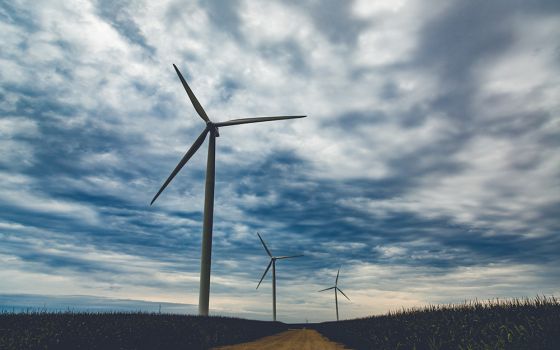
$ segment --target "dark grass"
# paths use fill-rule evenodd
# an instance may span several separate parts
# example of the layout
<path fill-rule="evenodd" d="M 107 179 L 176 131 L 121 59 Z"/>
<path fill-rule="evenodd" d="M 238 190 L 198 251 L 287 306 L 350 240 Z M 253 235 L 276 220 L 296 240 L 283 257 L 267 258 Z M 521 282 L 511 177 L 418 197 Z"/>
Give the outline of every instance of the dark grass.
<path fill-rule="evenodd" d="M 560 301 L 552 297 L 538 297 L 533 299 L 494 300 L 483 302 L 477 301 L 456 305 L 430 306 L 418 309 L 411 309 L 390 313 L 386 315 L 336 322 L 329 322 L 307 325 L 308 328 L 314 328 L 330 339 L 356 349 L 493 349 L 560 349 Z"/>
<path fill-rule="evenodd" d="M 33 312 L 29 313 L 0 313 L 0 349 L 148 349 L 207 349 L 215 346 L 226 345 L 250 341 L 289 329 L 287 325 L 279 322 L 267 322 L 225 317 L 209 317 L 146 313 L 84 313 L 62 312 L 58 313 L 42 312 Z"/>

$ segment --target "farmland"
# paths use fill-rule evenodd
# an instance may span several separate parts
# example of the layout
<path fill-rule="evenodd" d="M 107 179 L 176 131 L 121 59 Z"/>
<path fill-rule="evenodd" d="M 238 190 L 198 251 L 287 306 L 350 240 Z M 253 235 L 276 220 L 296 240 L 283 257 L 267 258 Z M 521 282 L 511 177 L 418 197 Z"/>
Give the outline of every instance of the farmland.
<path fill-rule="evenodd" d="M 278 322 L 268 322 L 222 317 L 207 317 L 146 313 L 74 313 L 70 312 L 52 313 L 43 312 L 23 313 L 0 313 L 0 349 L 57 349 L 61 348 L 86 349 L 202 349 L 248 342 L 296 328 L 313 328 L 332 341 L 356 349 L 557 349 L 560 342 L 560 302 L 554 298 L 537 297 L 533 299 L 496 300 L 483 302 L 476 301 L 457 305 L 428 306 L 420 309 L 404 310 L 383 315 L 337 322 L 328 322 L 313 324 L 290 325 Z"/>
<path fill-rule="evenodd" d="M 538 297 L 534 299 L 518 299 L 502 301 L 497 300 L 482 302 L 476 301 L 457 305 L 431 306 L 420 309 L 405 310 L 385 315 L 345 321 L 320 323 L 311 326 L 330 339 L 356 349 L 501 349 L 558 349 L 560 342 L 560 302 L 554 298 Z"/>
<path fill-rule="evenodd" d="M 163 314 L 135 313 L 77 313 L 65 312 L 57 313 L 36 312 L 32 313 L 0 313 L 0 349 L 145 349 L 205 349 L 217 346 L 250 341 L 287 330 L 287 325 L 277 322 L 256 321 L 224 317 L 207 317 Z"/>

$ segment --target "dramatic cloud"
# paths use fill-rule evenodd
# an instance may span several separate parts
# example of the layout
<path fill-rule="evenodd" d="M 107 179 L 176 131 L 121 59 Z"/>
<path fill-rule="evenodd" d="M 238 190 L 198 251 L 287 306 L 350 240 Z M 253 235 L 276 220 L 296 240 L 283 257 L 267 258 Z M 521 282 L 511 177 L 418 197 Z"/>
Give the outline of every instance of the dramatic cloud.
<path fill-rule="evenodd" d="M 280 321 L 319 321 L 333 319 L 332 295 L 315 292 L 332 284 L 338 268 L 342 266 L 340 284 L 353 301 L 340 306 L 343 318 L 364 316 L 410 306 L 480 298 L 559 294 L 560 200 L 560 8 L 557 1 L 510 2 L 418 1 L 159 1 L 84 1 L 2 2 L 0 6 L 0 257 L 1 305 L 71 308 L 83 302 L 84 308 L 141 309 L 153 311 L 161 303 L 172 312 L 195 312 L 197 301 L 206 149 L 204 145 L 153 206 L 148 206 L 153 195 L 204 126 L 185 95 L 171 64 L 177 64 L 213 121 L 252 116 L 307 114 L 307 119 L 221 128 L 218 145 L 211 298 L 212 313 L 264 319 L 270 318 L 270 282 L 254 290 L 268 260 L 255 234 L 259 230 L 277 254 L 305 254 L 306 258 L 278 263 L 278 308 Z"/>

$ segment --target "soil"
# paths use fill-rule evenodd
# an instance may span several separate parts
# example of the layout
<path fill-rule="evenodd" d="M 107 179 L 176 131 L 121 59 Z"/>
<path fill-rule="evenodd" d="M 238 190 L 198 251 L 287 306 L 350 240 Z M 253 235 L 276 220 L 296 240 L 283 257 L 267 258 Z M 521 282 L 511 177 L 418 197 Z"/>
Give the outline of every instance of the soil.
<path fill-rule="evenodd" d="M 215 348 L 213 349 L 228 350 L 265 350 L 267 349 L 282 350 L 296 349 L 301 350 L 332 350 L 347 349 L 343 345 L 336 343 L 330 341 L 315 330 L 305 329 L 293 329 L 270 336 L 246 343 Z"/>

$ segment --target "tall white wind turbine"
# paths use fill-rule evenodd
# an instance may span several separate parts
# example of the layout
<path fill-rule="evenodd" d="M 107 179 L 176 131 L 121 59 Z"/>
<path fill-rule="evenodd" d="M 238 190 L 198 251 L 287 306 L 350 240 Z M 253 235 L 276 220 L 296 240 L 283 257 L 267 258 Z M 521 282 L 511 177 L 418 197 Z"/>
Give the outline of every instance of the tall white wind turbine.
<path fill-rule="evenodd" d="M 301 257 L 304 255 L 284 256 L 273 256 L 262 238 L 258 232 L 257 234 L 266 252 L 270 258 L 270 261 L 258 284 L 256 288 L 257 290 L 270 268 L 272 265 L 272 285 L 273 307 L 273 321 L 276 321 L 276 270 L 275 268 L 276 260 L 288 259 L 291 258 Z"/>
<path fill-rule="evenodd" d="M 215 139 L 220 136 L 217 128 L 242 124 L 281 120 L 287 119 L 302 118 L 306 116 L 280 116 L 236 119 L 216 123 L 212 122 L 190 88 L 177 67 L 173 63 L 173 66 L 193 106 L 197 113 L 207 125 L 192 145 L 166 180 L 152 200 L 150 206 L 154 202 L 191 157 L 195 154 L 205 140 L 207 135 L 210 134 L 210 139 L 208 149 L 205 190 L 205 195 L 203 225 L 199 299 L 199 314 L 207 317 L 209 308 L 210 279 L 211 261 L 212 236 L 213 220 L 214 195 L 215 177 Z"/>
<path fill-rule="evenodd" d="M 334 289 L 335 299 L 336 310 L 336 314 L 337 322 L 339 319 L 339 314 L 338 305 L 337 292 L 339 292 L 343 295 L 349 300 L 350 300 L 339 287 L 338 289 L 338 282 L 340 269 L 339 267 L 337 274 L 335 282 L 335 285 L 332 287 L 321 290 L 318 292 L 321 292 L 329 290 Z"/>

